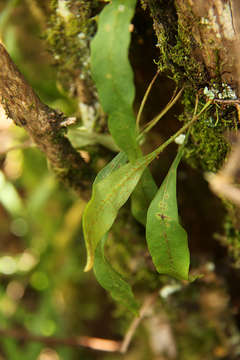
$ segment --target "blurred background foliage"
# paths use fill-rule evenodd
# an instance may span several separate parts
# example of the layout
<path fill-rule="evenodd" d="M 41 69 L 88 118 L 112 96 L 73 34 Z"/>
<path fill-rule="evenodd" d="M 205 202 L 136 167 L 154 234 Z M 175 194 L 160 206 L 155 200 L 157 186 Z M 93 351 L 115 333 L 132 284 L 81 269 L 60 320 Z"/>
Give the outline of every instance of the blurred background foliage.
<path fill-rule="evenodd" d="M 33 145 L 25 132 L 0 116 L 0 310 L 0 360 L 88 360 L 99 359 L 114 360 L 123 359 L 122 355 L 64 346 L 47 346 L 43 343 L 15 339 L 4 335 L 4 329 L 16 329 L 32 335 L 51 336 L 58 338 L 70 338 L 77 335 L 84 335 L 121 340 L 132 318 L 131 314 L 113 302 L 97 283 L 92 273 L 83 273 L 85 254 L 80 223 L 85 202 L 56 181 L 43 154 Z M 124 276 L 135 275 L 131 281 L 141 302 L 146 295 L 161 288 L 159 300 L 139 329 L 134 343 L 124 360 L 153 360 L 176 359 L 185 360 L 236 359 L 240 356 L 239 333 L 233 318 L 238 312 L 238 297 L 234 306 L 229 306 L 230 298 L 225 280 L 221 275 L 216 275 L 212 247 L 204 254 L 204 245 L 193 245 L 193 269 L 204 274 L 203 278 L 189 286 L 156 275 L 146 251 L 143 229 L 131 217 L 128 207 L 122 211 L 110 236 L 109 254 L 118 261 L 114 265 Z M 45 41 L 44 34 L 51 10 L 49 1 L 23 0 L 0 0 L 0 35 L 12 58 L 42 100 L 50 106 L 72 116 L 76 110 L 76 100 L 69 97 L 58 84 L 57 71 Z M 145 44 L 146 49 L 152 36 L 151 23 L 138 22 L 141 16 L 136 21 L 140 35 L 135 35 L 136 67 L 146 67 L 140 54 L 145 40 L 141 36 L 143 31 L 147 40 Z M 93 147 L 89 151 L 93 173 L 103 166 L 112 154 L 103 148 Z M 153 63 L 143 79 L 140 72 L 136 78 L 138 89 L 144 88 L 153 74 Z M 154 132 L 150 141 L 154 144 L 162 136 Z M 167 154 L 162 163 L 163 170 L 167 169 L 169 159 Z M 184 168 L 180 174 L 183 185 L 186 174 Z M 166 86 L 172 91 L 174 85 L 169 81 Z M 159 96 L 154 101 L 159 110 Z M 192 217 L 191 203 L 188 211 Z M 194 183 L 197 176 L 192 173 Z M 180 208 L 184 200 L 180 198 Z M 200 208 L 198 215 L 204 212 Z"/>
<path fill-rule="evenodd" d="M 0 326 L 27 330 L 29 333 L 47 336 L 70 336 L 76 334 L 92 335 L 88 325 L 90 321 L 101 322 L 102 312 L 96 299 L 104 296 L 103 291 L 97 286 L 92 274 L 84 274 L 82 270 L 85 259 L 85 252 L 79 226 L 84 203 L 70 190 L 64 188 L 56 180 L 50 169 L 44 156 L 37 148 L 33 147 L 25 131 L 13 125 L 10 120 L 7 124 L 5 120 L 0 122 L 0 151 L 1 161 L 0 184 L 0 227 L 1 231 L 0 248 Z M 13 60 L 40 97 L 48 105 L 70 114 L 74 111 L 74 102 L 56 88 L 56 69 L 51 64 L 51 58 L 43 45 L 41 24 L 45 21 L 42 8 L 34 5 L 34 1 L 10 1 L 0 1 L 0 30 L 1 36 Z M 46 349 L 46 345 L 29 342 L 24 343 L 1 337 L 0 359 L 19 359 L 72 359 L 76 358 L 95 359 L 95 354 L 85 354 L 84 350 L 74 351 L 70 348 Z M 93 336 L 95 324 L 91 327 Z"/>

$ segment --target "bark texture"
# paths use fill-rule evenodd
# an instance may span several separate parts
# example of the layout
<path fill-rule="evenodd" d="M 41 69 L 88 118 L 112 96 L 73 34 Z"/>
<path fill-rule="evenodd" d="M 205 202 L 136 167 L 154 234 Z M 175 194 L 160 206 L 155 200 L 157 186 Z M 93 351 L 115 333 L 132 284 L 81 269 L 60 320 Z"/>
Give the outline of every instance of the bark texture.
<path fill-rule="evenodd" d="M 8 117 L 12 119 L 16 125 L 23 127 L 37 145 L 45 154 L 51 166 L 61 180 L 67 185 L 75 189 L 80 194 L 85 188 L 85 183 L 87 172 L 87 165 L 76 150 L 72 146 L 69 141 L 64 135 L 65 130 L 62 125 L 65 119 L 62 113 L 56 111 L 43 104 L 33 90 L 20 73 L 8 54 L 4 46 L 0 43 L 0 101 Z"/>
<path fill-rule="evenodd" d="M 216 76 L 220 76 L 223 82 L 228 83 L 239 95 L 240 87 L 240 14 L 239 0 L 200 0 L 196 1 L 190 0 L 176 0 L 175 2 L 180 23 L 185 24 L 185 23 L 192 24 L 190 36 L 194 37 L 195 45 L 193 53 L 197 61 L 200 61 L 204 64 L 210 79 L 216 78 Z"/>

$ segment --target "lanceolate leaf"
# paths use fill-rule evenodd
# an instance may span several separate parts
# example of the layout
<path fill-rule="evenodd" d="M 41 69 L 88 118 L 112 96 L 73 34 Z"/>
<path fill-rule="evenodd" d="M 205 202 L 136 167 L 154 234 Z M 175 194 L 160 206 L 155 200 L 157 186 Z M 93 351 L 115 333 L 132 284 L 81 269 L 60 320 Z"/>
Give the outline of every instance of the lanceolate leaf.
<path fill-rule="evenodd" d="M 133 74 L 128 57 L 129 46 L 131 35 L 129 31 L 129 26 L 134 13 L 136 0 L 115 0 L 110 4 L 105 7 L 99 16 L 98 31 L 91 44 L 91 72 L 96 85 L 103 110 L 108 114 L 108 123 L 109 129 L 117 145 L 127 154 L 130 161 L 134 161 L 136 158 L 141 157 L 141 152 L 136 140 L 136 122 L 132 108 L 135 92 Z M 134 217 L 144 225 L 146 221 L 146 214 L 148 206 L 152 199 L 156 191 L 156 186 L 149 171 L 145 173 L 132 197 L 132 210 Z"/>
<path fill-rule="evenodd" d="M 157 187 L 149 169 L 146 169 L 132 194 L 131 199 L 131 209 L 132 213 L 136 220 L 140 222 L 141 224 L 145 226 L 146 224 L 147 212 L 149 205 L 154 197 L 157 191 Z"/>
<path fill-rule="evenodd" d="M 118 169 L 123 165 L 127 163 L 127 157 L 125 153 L 123 152 L 121 152 L 115 156 L 111 161 L 111 162 L 106 165 L 97 175 L 94 181 L 93 186 L 95 185 L 108 176 Z"/>
<path fill-rule="evenodd" d="M 127 309 L 133 311 L 137 316 L 138 312 L 138 305 L 135 299 L 131 288 L 129 284 L 124 280 L 120 274 L 115 271 L 106 259 L 104 255 L 104 247 L 107 235 L 105 235 L 101 240 L 98 245 L 96 249 L 94 263 L 94 272 L 97 279 L 101 286 L 110 293 L 113 299 L 123 304 Z"/>
<path fill-rule="evenodd" d="M 143 172 L 148 164 L 155 157 L 154 153 L 149 155 L 142 157 L 131 163 L 127 163 L 100 180 L 101 175 L 98 175 L 98 178 L 93 185 L 92 197 L 86 207 L 83 217 L 83 226 L 84 236 L 86 244 L 88 257 L 85 272 L 91 269 L 93 265 L 95 249 L 101 239 L 111 227 L 115 219 L 120 208 L 125 204 L 138 182 Z"/>
<path fill-rule="evenodd" d="M 179 222 L 176 192 L 176 177 L 178 165 L 182 156 L 183 149 L 181 148 L 172 165 L 165 179 L 152 202 L 151 203 L 147 213 L 146 236 L 149 250 L 156 268 L 159 273 L 169 275 L 178 279 L 188 280 L 189 264 L 190 260 L 187 239 L 187 234 Z"/>
<path fill-rule="evenodd" d="M 99 17 L 98 27 L 98 31 L 91 44 L 91 72 L 96 85 L 103 110 L 108 114 L 108 121 L 109 129 L 114 139 L 119 147 L 126 152 L 130 160 L 135 159 L 138 153 L 138 147 L 136 137 L 136 128 L 135 119 L 132 108 L 135 92 L 133 78 L 133 73 L 128 58 L 128 53 L 131 34 L 129 30 L 130 21 L 133 16 L 135 8 L 136 0 L 115 0 L 110 4 L 106 5 Z"/>
<path fill-rule="evenodd" d="M 94 272 L 97 280 L 100 284 L 105 290 L 109 291 L 114 300 L 118 301 L 124 305 L 130 310 L 136 314 L 138 310 L 138 304 L 137 304 L 130 286 L 111 266 L 104 256 L 104 246 L 107 238 L 106 234 L 100 241 L 97 247 L 95 252 L 94 267 Z M 122 152 L 115 156 L 112 161 L 99 172 L 94 182 L 94 186 L 95 185 L 111 174 L 122 166 L 127 162 L 127 157 L 125 153 Z"/>

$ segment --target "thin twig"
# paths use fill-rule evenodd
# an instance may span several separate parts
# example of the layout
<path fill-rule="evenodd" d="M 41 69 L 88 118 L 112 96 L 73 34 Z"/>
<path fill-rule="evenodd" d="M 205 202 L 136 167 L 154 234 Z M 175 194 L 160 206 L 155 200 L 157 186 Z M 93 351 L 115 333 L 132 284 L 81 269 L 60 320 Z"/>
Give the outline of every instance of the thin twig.
<path fill-rule="evenodd" d="M 198 106 L 199 102 L 199 97 L 197 93 L 195 103 L 194 113 L 193 115 L 194 117 L 197 113 Z"/>
<path fill-rule="evenodd" d="M 132 339 L 139 325 L 142 320 L 146 315 L 150 309 L 152 307 L 158 296 L 158 292 L 156 292 L 146 298 L 140 310 L 139 316 L 134 319 L 133 320 L 128 329 L 123 340 L 120 348 L 120 352 L 122 353 L 126 353 L 128 349 Z"/>
<path fill-rule="evenodd" d="M 120 348 L 121 342 L 112 340 L 92 337 L 85 336 L 81 336 L 69 338 L 60 338 L 40 336 L 34 335 L 18 330 L 0 329 L 0 337 L 8 337 L 13 338 L 17 340 L 24 341 L 39 342 L 44 344 L 48 346 L 53 346 L 62 345 L 72 347 L 86 347 L 94 350 L 110 352 L 119 352 Z"/>
<path fill-rule="evenodd" d="M 240 99 L 220 99 L 214 98 L 212 101 L 215 103 L 230 105 L 233 105 L 240 104 Z"/>
<path fill-rule="evenodd" d="M 187 123 L 174 134 L 169 138 L 161 145 L 151 153 L 149 154 L 149 158 L 151 158 L 150 162 L 151 161 L 163 151 L 170 143 L 174 142 L 176 138 L 190 128 L 192 125 L 200 116 L 212 103 L 211 101 L 208 101 L 203 107 L 200 111 L 199 113 L 194 116 L 193 116 L 192 120 Z"/>

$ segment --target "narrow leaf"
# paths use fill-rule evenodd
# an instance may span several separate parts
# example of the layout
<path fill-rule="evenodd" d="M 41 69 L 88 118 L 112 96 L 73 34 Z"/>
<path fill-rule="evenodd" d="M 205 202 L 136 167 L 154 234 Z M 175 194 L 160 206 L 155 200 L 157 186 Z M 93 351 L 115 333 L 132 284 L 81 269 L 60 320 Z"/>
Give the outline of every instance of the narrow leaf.
<path fill-rule="evenodd" d="M 146 225 L 147 211 L 149 206 L 157 191 L 157 186 L 153 178 L 149 169 L 146 169 L 132 194 L 131 199 L 131 210 L 133 215 L 138 222 L 145 226 Z"/>
<path fill-rule="evenodd" d="M 123 165 L 127 163 L 127 157 L 125 153 L 124 152 L 120 152 L 98 173 L 94 181 L 93 185 L 95 185 L 118 169 Z"/>
<path fill-rule="evenodd" d="M 91 72 L 97 88 L 101 104 L 103 108 L 104 112 L 108 114 L 108 121 L 109 129 L 115 141 L 120 148 L 127 153 L 130 160 L 135 159 L 138 152 L 138 146 L 136 138 L 136 128 L 135 117 L 132 108 L 135 93 L 133 77 L 133 72 L 130 65 L 128 57 L 129 45 L 131 37 L 129 26 L 134 13 L 136 0 L 115 0 L 110 4 L 106 5 L 99 17 L 98 30 L 96 35 L 91 43 Z"/>
<path fill-rule="evenodd" d="M 187 234 L 179 222 L 176 192 L 176 184 L 177 168 L 183 153 L 183 148 L 181 148 L 174 161 L 165 179 L 152 202 L 151 203 L 147 213 L 146 236 L 149 250 L 156 268 L 159 273 L 169 275 L 178 279 L 188 280 L 188 276 L 190 259 L 187 238 Z"/>
<path fill-rule="evenodd" d="M 84 236 L 86 244 L 88 257 L 85 271 L 92 269 L 94 258 L 94 253 L 98 243 L 101 239 L 111 227 L 115 219 L 120 208 L 125 204 L 138 182 L 143 172 L 150 161 L 154 158 L 153 153 L 135 160 L 135 162 L 125 164 L 105 177 L 101 178 L 102 175 L 98 175 L 98 177 L 93 185 L 93 190 L 91 199 L 87 205 L 83 217 L 83 226 Z"/>
<path fill-rule="evenodd" d="M 113 138 L 118 146 L 127 154 L 130 162 L 142 156 L 137 140 L 136 120 L 132 108 L 135 92 L 133 74 L 128 57 L 130 38 L 129 26 L 135 10 L 136 0 L 115 0 L 110 4 L 105 7 L 99 17 L 98 30 L 96 35 L 91 43 L 91 67 L 92 75 L 96 85 L 103 110 L 108 114 L 108 126 Z M 132 210 L 134 217 L 144 225 L 146 222 L 146 214 L 148 206 L 152 199 L 156 191 L 156 186 L 149 171 L 143 177 L 132 198 Z"/>
<path fill-rule="evenodd" d="M 102 287 L 110 293 L 113 299 L 122 304 L 129 310 L 133 312 L 134 314 L 138 315 L 138 305 L 134 297 L 132 290 L 130 286 L 122 277 L 119 273 L 114 270 L 105 257 L 104 252 L 104 247 L 107 236 L 105 235 L 101 240 L 98 245 L 96 249 L 94 263 L 94 272 L 97 280 Z"/>

